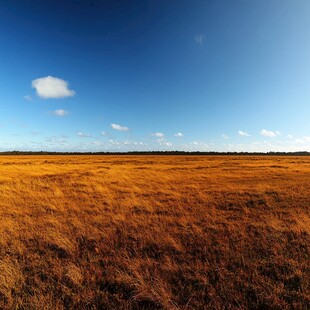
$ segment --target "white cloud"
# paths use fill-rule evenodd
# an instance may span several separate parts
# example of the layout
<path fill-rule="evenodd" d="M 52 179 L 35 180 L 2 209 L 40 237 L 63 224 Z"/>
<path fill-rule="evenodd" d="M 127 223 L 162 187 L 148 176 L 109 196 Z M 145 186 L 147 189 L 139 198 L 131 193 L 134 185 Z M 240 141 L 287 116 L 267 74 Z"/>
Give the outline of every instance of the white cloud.
<path fill-rule="evenodd" d="M 204 42 L 205 38 L 205 36 L 201 34 L 197 34 L 196 36 L 195 34 L 195 39 L 196 43 L 201 44 Z"/>
<path fill-rule="evenodd" d="M 289 134 L 288 135 L 287 137 L 290 139 L 293 139 L 293 135 Z"/>
<path fill-rule="evenodd" d="M 75 95 L 75 91 L 69 89 L 69 83 L 66 81 L 56 77 L 48 76 L 47 77 L 39 78 L 32 81 L 32 86 L 36 91 L 38 96 L 45 99 L 52 98 L 61 98 L 73 96 Z"/>
<path fill-rule="evenodd" d="M 238 133 L 240 136 L 250 136 L 250 134 L 249 134 L 245 131 L 243 131 L 239 130 Z"/>
<path fill-rule="evenodd" d="M 222 134 L 222 138 L 227 140 L 228 138 L 229 140 L 229 136 L 225 135 L 227 134 Z"/>
<path fill-rule="evenodd" d="M 101 134 L 103 136 L 108 136 L 108 133 L 104 131 L 102 131 Z"/>
<path fill-rule="evenodd" d="M 298 138 L 293 141 L 297 144 L 304 144 L 305 142 L 302 138 Z"/>
<path fill-rule="evenodd" d="M 91 142 L 96 146 L 102 146 L 105 144 L 100 141 L 94 140 L 96 141 Z"/>
<path fill-rule="evenodd" d="M 154 133 L 151 135 L 159 138 L 163 138 L 164 136 L 164 134 L 160 132 L 155 132 L 157 133 Z"/>
<path fill-rule="evenodd" d="M 184 137 L 184 134 L 180 132 L 179 132 L 175 134 L 174 135 L 174 136 L 179 137 Z"/>
<path fill-rule="evenodd" d="M 66 136 L 62 136 L 56 137 L 58 136 L 53 136 L 51 137 L 44 138 L 46 139 L 44 140 L 50 144 L 55 145 L 64 145 L 68 143 L 67 137 Z"/>
<path fill-rule="evenodd" d="M 260 133 L 261 133 L 261 135 L 268 137 L 275 137 L 280 134 L 278 131 L 272 131 L 264 129 L 262 129 Z"/>
<path fill-rule="evenodd" d="M 87 138 L 91 137 L 91 135 L 86 133 L 80 132 L 78 132 L 77 135 L 78 137 L 83 138 Z"/>
<path fill-rule="evenodd" d="M 57 110 L 55 110 L 51 112 L 51 114 L 61 117 L 67 116 L 69 114 L 68 111 L 61 109 Z"/>
<path fill-rule="evenodd" d="M 115 140 L 111 139 L 110 139 L 109 142 L 114 145 L 118 145 L 121 143 Z"/>
<path fill-rule="evenodd" d="M 310 136 L 303 136 L 305 137 L 295 139 L 294 142 L 298 144 L 306 144 L 310 143 Z"/>
<path fill-rule="evenodd" d="M 24 98 L 25 100 L 29 101 L 33 101 L 32 97 L 29 95 L 25 95 Z"/>
<path fill-rule="evenodd" d="M 123 131 L 129 131 L 129 128 L 124 126 L 122 126 L 118 124 L 111 124 L 111 126 L 114 130 Z"/>

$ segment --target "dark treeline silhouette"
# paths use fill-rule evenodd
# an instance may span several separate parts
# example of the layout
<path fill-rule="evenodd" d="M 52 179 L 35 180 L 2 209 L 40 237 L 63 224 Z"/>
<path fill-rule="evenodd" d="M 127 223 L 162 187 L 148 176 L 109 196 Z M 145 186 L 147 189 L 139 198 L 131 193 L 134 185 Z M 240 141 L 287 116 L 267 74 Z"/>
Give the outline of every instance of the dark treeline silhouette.
<path fill-rule="evenodd" d="M 221 156 L 229 155 L 242 156 L 309 156 L 310 152 L 305 151 L 291 152 L 218 152 L 212 151 L 208 152 L 192 151 L 194 152 L 180 151 L 140 151 L 118 152 L 59 152 L 37 151 L 5 151 L 0 153 L 0 155 L 204 155 L 210 156 L 214 155 Z"/>

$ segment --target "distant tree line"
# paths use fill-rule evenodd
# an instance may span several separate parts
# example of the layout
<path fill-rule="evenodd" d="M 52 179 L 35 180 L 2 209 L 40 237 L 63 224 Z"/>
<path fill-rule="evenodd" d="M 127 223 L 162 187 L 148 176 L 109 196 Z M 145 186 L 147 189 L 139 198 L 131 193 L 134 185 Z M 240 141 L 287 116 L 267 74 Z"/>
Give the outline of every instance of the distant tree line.
<path fill-rule="evenodd" d="M 214 152 L 216 151 L 205 152 L 193 151 L 195 152 L 179 151 L 140 151 L 118 152 L 59 152 L 37 151 L 5 151 L 0 153 L 0 155 L 193 155 L 216 156 L 233 156 L 231 155 L 240 156 L 309 156 L 310 152 L 305 151 L 293 152 Z"/>

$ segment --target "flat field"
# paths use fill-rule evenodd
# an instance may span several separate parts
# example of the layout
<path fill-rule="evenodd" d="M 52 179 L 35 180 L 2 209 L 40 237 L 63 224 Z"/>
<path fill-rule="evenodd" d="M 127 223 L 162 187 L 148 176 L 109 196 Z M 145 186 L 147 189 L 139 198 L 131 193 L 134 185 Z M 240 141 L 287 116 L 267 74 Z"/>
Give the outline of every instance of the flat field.
<path fill-rule="evenodd" d="M 309 309 L 310 261 L 310 157 L 226 156 L 78 156 L 0 156 L 0 309 L 6 309 Z"/>

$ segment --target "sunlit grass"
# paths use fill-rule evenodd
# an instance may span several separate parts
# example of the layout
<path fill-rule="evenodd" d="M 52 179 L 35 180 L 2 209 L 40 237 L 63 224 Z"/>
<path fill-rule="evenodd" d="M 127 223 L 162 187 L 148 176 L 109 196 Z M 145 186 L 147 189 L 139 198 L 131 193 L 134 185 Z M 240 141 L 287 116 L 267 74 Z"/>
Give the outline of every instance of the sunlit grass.
<path fill-rule="evenodd" d="M 242 308 L 305 309 L 310 305 L 309 295 L 310 193 L 310 157 L 302 157 L 128 156 L 4 156 L 0 158 L 0 308 L 45 309 L 204 309 L 238 309 Z"/>

